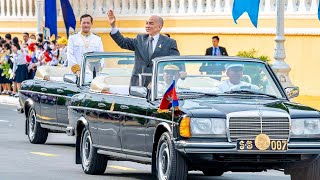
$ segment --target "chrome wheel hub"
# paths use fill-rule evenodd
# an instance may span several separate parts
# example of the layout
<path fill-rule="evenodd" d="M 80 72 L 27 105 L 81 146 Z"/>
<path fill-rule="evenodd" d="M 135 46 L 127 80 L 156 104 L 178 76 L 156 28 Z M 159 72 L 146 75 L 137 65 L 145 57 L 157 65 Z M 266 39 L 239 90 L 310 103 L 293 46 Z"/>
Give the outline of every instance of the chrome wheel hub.
<path fill-rule="evenodd" d="M 36 115 L 34 111 L 35 110 L 32 110 L 29 116 L 28 122 L 29 126 L 29 130 L 28 132 L 30 139 L 34 139 L 36 126 Z"/>
<path fill-rule="evenodd" d="M 168 144 L 165 142 L 163 143 L 162 143 L 159 150 L 158 163 L 159 178 L 162 179 L 167 180 L 169 175 L 170 163 L 170 153 Z"/>
<path fill-rule="evenodd" d="M 91 157 L 92 143 L 91 137 L 88 131 L 87 130 L 84 134 L 82 144 L 82 161 L 84 166 L 88 166 L 90 162 Z"/>

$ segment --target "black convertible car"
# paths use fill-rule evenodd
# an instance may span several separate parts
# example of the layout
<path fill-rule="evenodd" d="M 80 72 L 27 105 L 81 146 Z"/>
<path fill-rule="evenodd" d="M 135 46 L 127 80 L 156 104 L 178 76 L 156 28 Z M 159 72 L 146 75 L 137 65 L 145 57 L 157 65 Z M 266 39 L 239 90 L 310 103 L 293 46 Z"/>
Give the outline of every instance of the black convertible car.
<path fill-rule="evenodd" d="M 76 163 L 81 164 L 84 172 L 88 174 L 99 174 L 104 173 L 109 160 L 128 160 L 152 165 L 152 173 L 156 175 L 158 179 L 167 179 L 172 180 L 187 179 L 188 171 L 193 170 L 199 170 L 209 176 L 221 176 L 226 171 L 251 172 L 258 172 L 270 169 L 281 170 L 290 175 L 292 179 L 304 179 L 315 180 L 320 178 L 320 114 L 318 110 L 292 102 L 288 99 L 298 96 L 299 90 L 295 87 L 283 88 L 268 64 L 259 60 L 235 57 L 180 56 L 182 57 L 166 57 L 153 59 L 153 74 L 143 73 L 139 75 L 140 82 L 150 79 L 149 87 L 133 86 L 129 87 L 129 77 L 123 77 L 119 74 L 111 77 L 88 72 L 90 68 L 82 68 L 81 76 L 76 87 L 81 88 L 88 86 L 89 90 L 72 96 L 68 110 L 69 124 L 67 131 L 69 135 L 76 135 Z M 179 101 L 179 109 L 173 110 L 168 104 L 166 109 L 159 109 L 160 102 L 165 94 L 165 101 L 170 102 L 173 96 L 168 91 L 172 83 L 175 79 L 175 88 Z M 85 57 L 82 67 L 90 66 L 92 62 L 105 57 L 98 54 Z M 108 84 L 105 90 L 99 86 L 104 83 Z"/>
<path fill-rule="evenodd" d="M 46 142 L 49 132 L 56 133 L 66 133 L 69 124 L 68 117 L 68 107 L 71 99 L 75 94 L 82 93 L 89 91 L 90 89 L 88 84 L 79 84 L 75 82 L 81 80 L 73 75 L 67 73 L 71 73 L 68 67 L 54 66 L 42 66 L 38 68 L 35 79 L 24 81 L 21 86 L 21 90 L 19 92 L 20 103 L 26 118 L 25 132 L 31 143 L 38 144 L 42 144 Z M 111 78 L 115 76 L 119 78 L 126 79 L 130 78 L 134 61 L 134 57 L 132 53 L 86 53 L 83 58 L 99 55 L 101 57 L 99 62 L 95 59 L 91 59 L 90 66 L 87 66 L 88 70 L 92 70 L 97 65 L 102 64 L 102 72 L 97 72 L 100 78 L 103 77 L 107 77 Z M 109 90 L 105 82 L 100 82 L 97 88 L 95 87 L 96 91 L 99 92 Z M 127 83 L 130 82 L 125 80 L 121 82 Z M 85 73 L 94 73 L 88 71 Z M 92 81 L 90 79 L 86 79 L 88 81 Z"/>

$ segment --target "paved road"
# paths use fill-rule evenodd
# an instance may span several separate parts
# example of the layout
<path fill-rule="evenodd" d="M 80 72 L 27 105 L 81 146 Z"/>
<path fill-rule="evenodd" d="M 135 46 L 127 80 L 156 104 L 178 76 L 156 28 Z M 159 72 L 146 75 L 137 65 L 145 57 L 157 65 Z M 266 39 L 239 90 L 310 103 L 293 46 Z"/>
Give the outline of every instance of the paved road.
<path fill-rule="evenodd" d="M 109 179 L 126 179 L 141 179 L 148 180 L 153 179 L 150 173 L 150 166 L 129 162 L 109 162 L 108 167 L 104 175 L 94 176 L 84 174 L 80 165 L 76 165 L 74 162 L 74 138 L 63 134 L 49 134 L 48 142 L 44 145 L 34 145 L 29 143 L 27 136 L 24 135 L 24 119 L 23 115 L 16 112 L 16 107 L 7 105 L 0 104 L 0 180 L 16 180 L 20 179 L 35 180 L 57 180 L 74 179 L 79 180 L 84 179 L 88 180 Z M 267 171 L 269 172 L 257 173 L 226 173 L 221 177 L 205 177 L 199 172 L 191 172 L 190 179 L 198 179 L 203 180 L 207 179 L 222 180 L 271 180 L 289 180 L 290 176 L 285 176 L 282 172 L 274 171 Z"/>

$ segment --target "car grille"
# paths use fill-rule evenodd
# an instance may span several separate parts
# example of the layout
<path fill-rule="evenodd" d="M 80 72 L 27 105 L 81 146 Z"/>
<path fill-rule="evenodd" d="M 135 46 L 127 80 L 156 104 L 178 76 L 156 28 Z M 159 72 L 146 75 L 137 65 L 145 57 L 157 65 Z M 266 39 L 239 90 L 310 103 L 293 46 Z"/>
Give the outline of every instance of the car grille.
<path fill-rule="evenodd" d="M 267 135 L 272 139 L 288 139 L 289 135 L 290 127 L 289 118 L 284 117 L 278 118 L 280 117 L 262 117 L 262 121 L 261 122 L 260 117 L 230 117 L 229 122 L 229 124 L 230 138 L 232 142 L 236 141 L 238 139 L 254 139 L 257 135 L 261 134 L 261 123 L 262 125 L 262 133 Z"/>

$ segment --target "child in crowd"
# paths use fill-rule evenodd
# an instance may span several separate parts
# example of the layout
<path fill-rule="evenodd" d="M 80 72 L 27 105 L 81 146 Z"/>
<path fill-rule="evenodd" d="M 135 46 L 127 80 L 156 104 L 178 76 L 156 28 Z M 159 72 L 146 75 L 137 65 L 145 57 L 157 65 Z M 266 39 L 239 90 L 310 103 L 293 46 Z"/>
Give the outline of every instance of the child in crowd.
<path fill-rule="evenodd" d="M 37 47 L 36 43 L 31 43 L 28 47 L 28 52 L 29 52 L 26 56 L 26 60 L 28 64 L 28 69 L 29 79 L 33 79 L 35 75 L 36 71 L 37 68 L 35 64 L 39 61 L 37 60 L 36 55 Z"/>
<path fill-rule="evenodd" d="M 57 44 L 58 42 L 59 54 L 59 63 L 66 67 L 67 67 L 67 46 L 68 42 L 67 38 L 63 37 L 62 37 L 58 39 Z"/>
<path fill-rule="evenodd" d="M 13 69 L 13 78 L 14 86 L 12 95 L 15 97 L 18 97 L 18 93 L 16 93 L 20 90 L 21 84 L 23 81 L 28 79 L 28 69 L 26 64 L 26 60 L 25 56 L 26 56 L 21 50 L 20 45 L 18 44 L 13 43 L 11 47 L 12 49 L 13 54 L 12 55 L 12 60 L 14 64 Z"/>
<path fill-rule="evenodd" d="M 10 73 L 12 73 L 13 64 L 10 60 L 11 52 L 11 48 L 10 44 L 6 43 L 5 42 L 2 46 L 2 50 L 3 52 L 1 57 L 0 57 L 2 64 L 1 64 L 3 68 L 3 72 L 5 75 L 2 80 L 3 88 L 2 94 L 11 95 L 11 85 L 12 81 L 10 78 Z"/>
<path fill-rule="evenodd" d="M 52 56 L 51 61 L 49 61 L 48 65 L 53 66 L 57 66 L 59 62 L 58 61 L 59 52 L 56 41 L 54 40 L 52 41 L 51 41 L 50 45 L 47 51 L 51 56 Z"/>

